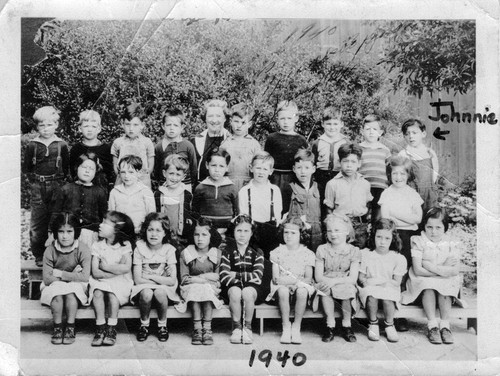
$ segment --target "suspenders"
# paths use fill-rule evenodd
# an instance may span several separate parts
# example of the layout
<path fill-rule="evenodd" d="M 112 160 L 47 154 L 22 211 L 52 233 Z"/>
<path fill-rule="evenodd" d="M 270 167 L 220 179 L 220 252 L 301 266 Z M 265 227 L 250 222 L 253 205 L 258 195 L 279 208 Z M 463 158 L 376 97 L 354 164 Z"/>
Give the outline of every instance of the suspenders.
<path fill-rule="evenodd" d="M 275 220 L 274 207 L 273 194 L 273 190 L 274 189 L 270 188 L 271 197 L 270 210 L 270 221 L 274 221 Z M 251 190 L 249 186 L 248 188 L 248 200 L 249 212 L 249 216 L 252 217 L 251 195 Z"/>
<path fill-rule="evenodd" d="M 61 141 L 57 141 L 58 155 L 57 153 L 56 164 L 57 172 L 60 172 L 62 168 L 61 146 Z M 36 160 L 37 152 L 37 142 L 34 142 L 34 154 L 32 160 L 33 168 L 35 168 L 37 163 L 37 158 Z M 49 148 L 47 145 L 47 157 L 49 153 Z"/>

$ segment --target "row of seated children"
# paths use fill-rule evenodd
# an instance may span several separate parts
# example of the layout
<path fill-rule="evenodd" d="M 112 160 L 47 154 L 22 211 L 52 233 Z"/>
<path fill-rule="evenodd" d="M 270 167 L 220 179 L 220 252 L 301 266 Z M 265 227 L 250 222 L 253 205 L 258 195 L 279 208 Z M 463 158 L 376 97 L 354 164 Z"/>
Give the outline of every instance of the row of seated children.
<path fill-rule="evenodd" d="M 190 193 L 199 182 L 214 183 L 209 177 L 207 159 L 214 149 L 226 150 L 230 156 L 228 160 L 227 174 L 237 191 L 250 181 L 253 165 L 249 163 L 260 150 L 258 143 L 248 132 L 254 111 L 243 103 L 232 107 L 231 118 L 232 136 L 223 127 L 227 119 L 228 111 L 226 101 L 212 100 L 205 103 L 202 117 L 208 128 L 189 142 L 182 139 L 181 134 L 185 127 L 184 113 L 176 109 L 165 110 L 162 120 L 164 136 L 154 148 L 151 140 L 142 135 L 144 112 L 139 105 L 133 104 L 127 107 L 122 115 L 122 124 L 125 134 L 114 142 L 112 146 L 101 143 L 98 138 L 101 128 L 99 113 L 88 110 L 81 113 L 79 127 L 83 139 L 69 150 L 67 144 L 54 134 L 58 126 L 59 114 L 53 107 L 44 107 L 36 111 L 34 117 L 38 135 L 28 146 L 24 158 L 24 171 L 29 174 L 31 181 L 31 212 L 30 235 L 31 249 L 39 265 L 47 236 L 48 225 L 53 209 L 54 197 L 71 171 L 74 181 L 78 181 L 78 170 L 81 155 L 87 151 L 96 154 L 103 169 L 97 173 L 94 183 L 110 187 L 107 183 L 115 181 L 114 172 L 118 173 L 117 182 L 122 182 L 119 163 L 125 156 L 134 155 L 141 159 L 139 179 L 149 185 L 151 172 L 160 185 L 164 185 L 165 174 L 163 170 L 165 157 L 178 153 L 188 161 L 188 170 L 183 176 L 183 184 Z M 270 168 L 271 182 L 278 185 L 283 197 L 283 213 L 288 210 L 293 195 L 299 195 L 311 187 L 300 187 L 301 182 L 290 192 L 292 185 L 288 185 L 296 174 L 294 157 L 299 148 L 308 146 L 306 140 L 294 131 L 299 112 L 295 103 L 283 101 L 277 107 L 277 118 L 280 131 L 269 135 L 264 147 L 275 160 L 275 166 Z M 311 145 L 315 158 L 314 177 L 318 184 L 320 203 L 324 202 L 326 185 L 333 177 L 344 178 L 344 173 L 338 175 L 341 165 L 338 153 L 340 145 L 347 142 L 341 131 L 343 125 L 341 111 L 329 108 L 324 111 L 322 123 L 325 133 Z M 378 218 L 378 198 L 387 185 L 385 174 L 385 165 L 390 151 L 378 141 L 383 132 L 379 117 L 371 115 L 364 119 L 363 133 L 365 140 L 360 146 L 364 152 L 358 154 L 360 172 L 370 183 L 372 219 Z M 424 199 L 424 210 L 435 204 L 434 182 L 437 176 L 437 159 L 435 153 L 424 145 L 425 126 L 417 120 L 411 119 L 404 123 L 402 129 L 408 145 L 401 153 L 411 158 L 417 190 Z M 357 222 L 356 229 L 363 227 L 367 220 L 365 204 L 360 208 L 349 208 L 344 212 Z M 339 210 L 337 202 L 332 202 L 330 198 L 322 208 L 322 219 L 326 213 L 326 207 Z M 358 181 L 360 175 L 354 174 L 351 184 L 367 186 Z M 277 207 L 272 210 L 277 218 L 282 214 Z M 317 218 L 308 218 L 314 225 L 317 229 Z M 332 189 L 345 184 L 337 180 Z M 262 207 L 256 199 L 252 204 Z M 274 196 L 278 191 L 271 189 Z M 265 221 L 275 221 L 271 218 Z"/>
<path fill-rule="evenodd" d="M 155 212 L 148 214 L 141 228 L 140 239 L 136 243 L 133 221 L 123 213 L 110 211 L 99 227 L 99 240 L 90 249 L 77 239 L 81 230 L 79 219 L 71 213 L 60 213 L 51 224 L 55 239 L 44 253 L 43 278 L 41 303 L 52 307 L 54 329 L 51 341 L 55 344 L 70 344 L 75 342 L 74 324 L 78 305 L 92 304 L 96 314 L 96 332 L 91 346 L 114 345 L 116 341 L 116 327 L 119 307 L 130 302 L 139 304 L 141 325 L 136 337 L 140 341 L 146 340 L 149 334 L 151 305 L 155 303 L 158 313 L 158 340 L 168 340 L 167 309 L 170 302 L 181 312 L 188 306 L 192 312 L 193 326 L 192 345 L 213 345 L 211 326 L 212 311 L 222 307 L 221 295 L 229 304 L 232 321 L 231 342 L 248 344 L 253 342 L 251 325 L 255 306 L 265 298 L 263 282 L 264 261 L 263 252 L 251 245 L 254 223 L 248 215 L 238 215 L 232 222 L 234 241 L 222 251 L 217 248 L 221 239 L 209 220 L 202 217 L 196 222 L 190 243 L 177 258 L 175 248 L 170 244 L 171 232 L 167 217 Z M 446 235 L 448 221 L 445 210 L 433 207 L 424 217 L 422 233 L 411 238 L 413 265 L 402 297 L 399 284 L 406 273 L 406 259 L 399 253 L 401 243 L 394 221 L 387 219 L 378 220 L 371 231 L 370 248 L 361 250 L 349 243 L 355 234 L 351 222 L 347 216 L 330 214 L 325 221 L 327 243 L 321 245 L 315 254 L 304 245 L 311 228 L 301 217 L 288 216 L 280 227 L 281 244 L 271 252 L 272 279 L 267 300 L 276 300 L 279 306 L 283 325 L 280 343 L 301 343 L 301 321 L 309 300 L 320 301 L 327 320 L 322 342 L 333 341 L 335 333 L 334 305 L 340 305 L 342 312 L 341 336 L 348 342 L 356 342 L 356 337 L 351 328 L 351 318 L 362 304 L 369 318 L 368 339 L 375 341 L 379 340 L 378 308 L 382 304 L 387 339 L 393 343 L 399 340 L 394 324 L 394 314 L 401 304 L 409 304 L 420 297 L 428 320 L 428 338 L 433 343 L 454 343 L 448 319 L 452 301 L 458 297 L 460 286 L 458 274 L 459 255 L 456 244 Z M 435 315 L 437 305 L 441 312 L 440 330 Z M 294 322 L 290 323 L 290 310 L 293 302 L 295 313 Z M 178 291 L 177 269 L 181 286 Z M 67 321 L 63 326 L 63 312 Z"/>

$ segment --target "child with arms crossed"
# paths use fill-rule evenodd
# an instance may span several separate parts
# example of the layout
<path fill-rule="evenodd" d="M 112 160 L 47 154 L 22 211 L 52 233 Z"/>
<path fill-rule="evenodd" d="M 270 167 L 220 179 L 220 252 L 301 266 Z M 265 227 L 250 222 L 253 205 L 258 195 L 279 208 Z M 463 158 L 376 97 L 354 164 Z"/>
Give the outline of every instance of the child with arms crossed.
<path fill-rule="evenodd" d="M 75 342 L 75 320 L 79 302 L 84 305 L 88 305 L 87 289 L 90 272 L 90 264 L 91 260 L 90 249 L 84 244 L 80 244 L 77 239 L 80 231 L 79 218 L 70 213 L 59 213 L 53 220 L 51 230 L 54 235 L 55 240 L 46 250 L 44 254 L 43 273 L 43 282 L 41 286 L 41 303 L 51 307 L 53 318 L 54 328 L 51 340 L 52 344 L 71 344 Z M 63 328 L 63 310 L 66 315 L 66 324 Z"/>
<path fill-rule="evenodd" d="M 119 307 L 128 303 L 133 283 L 131 268 L 132 264 L 132 252 L 135 236 L 133 222 L 126 214 L 110 210 L 99 228 L 99 236 L 103 239 L 92 246 L 92 262 L 89 297 L 93 305 L 96 318 L 96 331 L 91 346 L 111 346 L 115 344 L 117 334 L 116 329 Z M 106 328 L 105 311 L 109 312 Z"/>
<path fill-rule="evenodd" d="M 430 209 L 424 216 L 422 224 L 423 230 L 420 236 L 412 236 L 411 241 L 412 267 L 410 268 L 406 291 L 402 295 L 402 304 L 410 304 L 421 295 L 423 307 L 428 321 L 428 331 L 427 335 L 430 342 L 434 344 L 452 344 L 454 340 L 450 328 L 449 315 L 453 301 L 465 306 L 458 298 L 461 285 L 461 278 L 459 274 L 460 254 L 458 243 L 452 240 L 446 233 L 448 229 L 448 217 L 444 209 L 436 207 Z M 439 307 L 440 317 L 439 330 L 436 317 L 436 307 Z"/>

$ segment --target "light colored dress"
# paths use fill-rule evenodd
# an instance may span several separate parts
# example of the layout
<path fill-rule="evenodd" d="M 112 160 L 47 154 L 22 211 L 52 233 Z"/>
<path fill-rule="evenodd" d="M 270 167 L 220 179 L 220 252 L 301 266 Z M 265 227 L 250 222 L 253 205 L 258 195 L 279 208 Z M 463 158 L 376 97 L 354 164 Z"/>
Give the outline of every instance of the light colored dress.
<path fill-rule="evenodd" d="M 403 276 L 407 270 L 407 263 L 405 257 L 397 252 L 391 251 L 383 255 L 368 249 L 364 249 L 360 252 L 362 253 L 360 272 L 366 274 L 368 278 L 382 278 L 390 281 L 394 275 Z M 394 301 L 398 310 L 400 306 L 401 294 L 399 285 L 396 286 L 388 283 L 386 286 L 375 285 L 362 287 L 359 287 L 359 297 L 363 307 L 366 307 L 366 301 L 369 295 L 377 299 Z"/>
<path fill-rule="evenodd" d="M 162 276 L 169 277 L 169 267 L 176 268 L 176 250 L 171 244 L 163 244 L 161 248 L 155 251 L 150 249 L 144 241 L 141 240 L 137 242 L 133 257 L 133 265 L 142 265 L 142 275 L 146 277 L 150 275 Z M 154 283 L 153 282 L 144 284 L 134 285 L 131 292 L 130 301 L 132 302 L 137 295 L 144 289 L 149 289 L 154 290 L 158 289 L 164 291 L 169 300 L 176 302 L 180 302 L 180 298 L 176 292 L 178 283 L 176 278 L 175 284 L 170 286 Z"/>
<path fill-rule="evenodd" d="M 333 278 L 347 277 L 349 274 L 351 263 L 361 263 L 361 252 L 358 247 L 356 247 L 350 244 L 346 244 L 342 249 L 337 250 L 332 247 L 329 242 L 318 247 L 316 254 L 316 260 L 323 263 L 324 267 L 323 275 L 326 277 Z M 334 285 L 330 290 L 330 294 L 332 298 L 342 300 L 351 299 L 351 303 L 354 310 L 356 311 L 358 307 L 356 297 L 357 289 L 355 284 L 343 283 Z"/>
<path fill-rule="evenodd" d="M 91 276 L 90 281 L 89 301 L 92 300 L 94 290 L 99 289 L 99 290 L 113 293 L 119 301 L 120 305 L 123 305 L 129 302 L 130 295 L 133 284 L 132 271 L 109 278 L 95 279 Z M 105 240 L 101 240 L 93 245 L 92 252 L 92 256 L 100 259 L 104 259 L 108 264 L 118 264 L 124 255 L 132 255 L 132 248 L 130 243 L 126 242 L 123 246 L 118 243 L 114 245 L 107 244 Z"/>
<path fill-rule="evenodd" d="M 462 281 L 460 274 L 450 277 L 434 277 L 416 276 L 412 266 L 409 271 L 409 278 L 406 285 L 406 290 L 402 295 L 402 304 L 409 304 L 416 300 L 423 290 L 430 289 L 435 290 L 443 296 L 450 296 L 454 298 L 459 305 L 463 307 L 465 302 L 459 300 L 458 298 Z M 443 265 L 448 257 L 455 257 L 460 261 L 460 253 L 458 243 L 450 240 L 447 236 L 439 242 L 433 242 L 423 233 L 419 236 L 413 236 L 411 239 L 411 253 L 412 257 L 423 259 L 437 265 Z"/>
<path fill-rule="evenodd" d="M 221 261 L 221 252 L 216 248 L 211 248 L 206 255 L 200 255 L 194 245 L 190 245 L 182 251 L 180 259 L 181 281 L 180 293 L 185 302 L 193 301 L 200 302 L 211 301 L 216 309 L 220 309 L 223 305 L 223 301 L 219 299 L 220 290 L 220 282 L 209 282 L 202 284 L 198 283 L 188 284 L 181 284 L 187 276 L 196 276 L 207 273 L 214 273 L 219 274 L 219 269 Z"/>
<path fill-rule="evenodd" d="M 289 251 L 285 244 L 282 244 L 274 250 L 270 252 L 270 261 L 274 264 L 279 265 L 279 273 L 278 277 L 282 277 L 291 275 L 298 279 L 303 279 L 305 276 L 307 266 L 315 267 L 315 254 L 302 244 L 297 250 Z M 275 299 L 276 292 L 282 285 L 278 285 L 271 281 L 270 293 L 266 299 L 268 301 Z M 302 287 L 306 287 L 310 297 L 314 294 L 315 290 L 313 286 L 304 283 Z M 297 285 L 287 285 L 291 294 L 294 294 L 297 288 Z"/>

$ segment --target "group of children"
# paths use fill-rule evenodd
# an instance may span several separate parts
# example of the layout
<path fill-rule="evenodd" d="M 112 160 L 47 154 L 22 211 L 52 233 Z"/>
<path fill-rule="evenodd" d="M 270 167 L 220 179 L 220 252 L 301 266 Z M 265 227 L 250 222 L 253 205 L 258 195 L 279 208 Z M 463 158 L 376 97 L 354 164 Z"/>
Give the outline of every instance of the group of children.
<path fill-rule="evenodd" d="M 436 154 L 424 145 L 425 127 L 418 119 L 407 120 L 401 127 L 408 146 L 395 156 L 379 140 L 384 131 L 379 117 L 371 115 L 363 119 L 363 143 L 351 143 L 341 133 L 343 125 L 341 111 L 327 107 L 321 120 L 325 132 L 309 148 L 306 138 L 294 132 L 299 112 L 294 102 L 280 101 L 276 112 L 280 131 L 269 135 L 262 151 L 258 142 L 248 133 L 254 113 L 246 104 L 238 104 L 229 111 L 224 100 L 207 101 L 202 117 L 208 128 L 189 142 L 180 136 L 185 127 L 184 113 L 177 109 L 165 110 L 162 120 L 164 136 L 156 145 L 141 133 L 145 126 L 141 107 L 135 103 L 127 107 L 121 117 L 124 134 L 109 147 L 97 139 L 101 127 L 99 114 L 89 110 L 80 115 L 79 128 L 84 140 L 71 148 L 55 134 L 60 116 L 54 107 L 43 107 L 35 112 L 38 135 L 27 147 L 23 165 L 31 180 L 31 251 L 43 268 L 42 304 L 51 305 L 54 321 L 53 344 L 74 343 L 74 323 L 78 304 L 93 305 L 96 317 L 96 332 L 92 346 L 114 345 L 119 307 L 130 302 L 140 306 L 139 342 L 147 339 L 150 329 L 150 312 L 153 302 L 158 310 L 158 340 L 168 340 L 166 311 L 170 302 L 180 311 L 191 309 L 194 326 L 192 344 L 212 345 L 212 310 L 228 302 L 232 318 L 231 343 L 251 343 L 254 307 L 265 299 L 279 304 L 283 325 L 281 343 L 301 343 L 301 321 L 307 305 L 321 301 L 326 318 L 324 342 L 334 340 L 336 303 L 342 308 L 342 337 L 349 342 L 356 342 L 350 319 L 362 303 L 369 316 L 368 339 L 379 340 L 377 312 L 381 303 L 385 317 L 385 332 L 389 341 L 398 341 L 393 316 L 400 303 L 408 304 L 421 299 L 428 319 L 428 338 L 433 343 L 454 343 L 448 320 L 451 304 L 458 296 L 460 287 L 458 271 L 460 257 L 456 244 L 445 235 L 448 225 L 446 213 L 437 206 L 435 189 L 438 167 Z M 44 252 L 49 227 L 54 239 Z M 223 128 L 229 117 L 233 134 Z M 294 304 L 294 322 L 290 323 L 290 306 Z M 435 318 L 436 305 L 440 308 L 441 320 Z M 65 310 L 67 320 L 64 329 L 61 321 Z M 152 181 L 159 184 L 153 193 Z"/>

